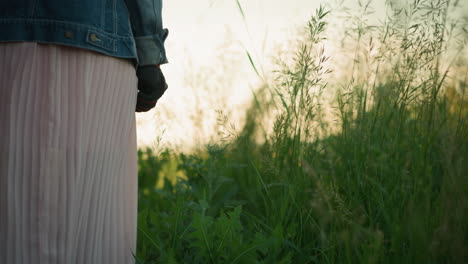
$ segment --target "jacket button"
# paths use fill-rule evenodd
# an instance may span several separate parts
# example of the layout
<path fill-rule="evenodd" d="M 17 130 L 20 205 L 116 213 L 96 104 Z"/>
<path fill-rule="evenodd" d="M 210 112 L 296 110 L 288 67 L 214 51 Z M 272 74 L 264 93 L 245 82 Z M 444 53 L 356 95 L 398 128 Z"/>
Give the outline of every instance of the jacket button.
<path fill-rule="evenodd" d="M 96 41 L 100 41 L 100 39 L 95 35 L 97 34 L 92 33 L 90 36 L 91 41 L 96 42 Z"/>
<path fill-rule="evenodd" d="M 73 38 L 73 32 L 70 31 L 66 31 L 68 32 L 64 32 L 66 33 L 64 34 L 66 38 L 71 39 Z"/>

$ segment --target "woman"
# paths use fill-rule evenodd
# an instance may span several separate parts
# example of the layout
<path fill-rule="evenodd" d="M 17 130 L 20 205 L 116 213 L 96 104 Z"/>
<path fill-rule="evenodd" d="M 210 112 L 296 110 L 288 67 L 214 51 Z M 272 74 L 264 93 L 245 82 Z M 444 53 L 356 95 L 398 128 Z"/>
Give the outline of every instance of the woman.
<path fill-rule="evenodd" d="M 133 263 L 136 250 L 137 187 L 137 156 L 135 111 L 142 112 L 152 109 L 167 87 L 159 65 L 167 62 L 164 46 L 168 31 L 163 29 L 161 16 L 162 0 L 38 0 L 32 1 L 0 0 L 0 263 L 67 263 Z"/>

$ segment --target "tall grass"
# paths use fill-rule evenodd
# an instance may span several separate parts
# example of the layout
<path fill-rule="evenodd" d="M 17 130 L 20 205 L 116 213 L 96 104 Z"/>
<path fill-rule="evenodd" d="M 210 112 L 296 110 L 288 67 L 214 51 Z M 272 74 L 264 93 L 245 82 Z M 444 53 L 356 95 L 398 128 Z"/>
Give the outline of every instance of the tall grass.
<path fill-rule="evenodd" d="M 318 9 L 307 24 L 307 38 L 296 45 L 292 56 L 279 64 L 274 84 L 265 89 L 272 94 L 271 101 L 264 101 L 260 95 L 246 112 L 246 125 L 225 141 L 206 147 L 206 152 L 191 154 L 175 153 L 168 150 L 157 156 L 149 149 L 139 151 L 139 203 L 137 260 L 141 263 L 465 263 L 468 258 L 468 130 L 466 98 L 449 85 L 447 79 L 454 61 L 462 61 L 456 74 L 467 74 L 466 65 L 458 54 L 466 48 L 466 36 L 448 20 L 449 11 L 455 4 L 448 1 L 432 1 L 416 0 L 405 6 L 390 8 L 393 12 L 379 29 L 368 27 L 363 23 L 356 23 L 353 63 L 347 78 L 333 84 L 340 83 L 339 90 L 326 81 L 330 71 L 323 41 L 327 28 L 327 17 L 333 14 L 323 8 Z M 276 113 L 272 133 L 262 133 L 261 119 L 268 110 Z M 328 103 L 322 95 L 329 89 L 337 89 L 335 99 Z M 458 84 L 458 91 L 466 91 L 466 79 Z M 450 44 L 454 39 L 459 41 L 455 49 Z M 332 109 L 334 118 L 326 117 Z M 263 137 L 259 144 L 258 135 Z"/>

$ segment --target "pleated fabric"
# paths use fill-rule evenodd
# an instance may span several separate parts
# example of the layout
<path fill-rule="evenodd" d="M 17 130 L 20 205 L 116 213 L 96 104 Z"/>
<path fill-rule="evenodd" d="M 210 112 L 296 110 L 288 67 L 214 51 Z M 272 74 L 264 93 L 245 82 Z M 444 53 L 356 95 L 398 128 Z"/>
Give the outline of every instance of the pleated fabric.
<path fill-rule="evenodd" d="M 38 44 L 33 42 L 0 43 L 0 263 L 17 264 L 23 263 L 46 264 L 80 264 L 133 263 L 136 245 L 137 193 L 137 151 L 135 109 L 137 92 L 135 71 L 130 61 L 107 56 L 87 50 L 57 45 Z"/>

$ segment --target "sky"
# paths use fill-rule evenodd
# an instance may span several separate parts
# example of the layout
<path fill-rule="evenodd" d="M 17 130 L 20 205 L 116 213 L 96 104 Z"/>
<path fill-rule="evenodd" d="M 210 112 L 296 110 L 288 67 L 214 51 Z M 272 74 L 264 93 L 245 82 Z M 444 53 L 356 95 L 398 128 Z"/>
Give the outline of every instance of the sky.
<path fill-rule="evenodd" d="M 169 64 L 162 66 L 169 88 L 153 110 L 147 113 L 137 113 L 137 135 L 139 147 L 148 146 L 155 147 L 168 146 L 186 150 L 198 144 L 207 143 L 216 132 L 216 123 L 220 123 L 219 116 L 227 113 L 232 123 L 236 124 L 250 101 L 252 93 L 261 83 L 248 58 L 247 51 L 260 72 L 266 65 L 270 65 L 279 46 L 287 46 L 297 35 L 298 29 L 305 26 L 310 17 L 321 4 L 335 6 L 340 0 L 319 1 L 311 0 L 196 0 L 169 0 L 163 2 L 163 26 L 169 29 L 169 36 L 165 43 Z M 383 16 L 385 9 L 385 0 L 375 0 L 373 4 L 376 19 Z M 352 8 L 357 6 L 357 0 L 348 0 L 344 4 Z M 468 13 L 468 8 L 460 11 Z M 244 15 L 240 12 L 239 3 Z"/>

